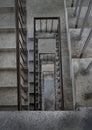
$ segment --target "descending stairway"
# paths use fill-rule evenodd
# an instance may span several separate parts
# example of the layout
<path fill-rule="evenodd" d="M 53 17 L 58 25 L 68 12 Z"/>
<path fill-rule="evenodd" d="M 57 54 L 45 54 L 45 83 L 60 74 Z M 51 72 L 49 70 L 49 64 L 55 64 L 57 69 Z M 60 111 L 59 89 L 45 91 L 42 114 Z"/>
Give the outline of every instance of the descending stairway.
<path fill-rule="evenodd" d="M 66 18 L 67 22 L 69 22 L 67 26 L 68 38 L 68 45 L 70 53 L 70 57 L 71 75 L 72 81 L 73 93 L 73 97 L 74 109 L 79 109 L 81 107 L 92 107 L 92 95 L 91 97 L 92 89 L 92 69 L 87 73 L 85 73 L 85 70 L 89 64 L 92 60 L 92 39 L 89 40 L 88 44 L 83 52 L 83 56 L 81 52 L 83 49 L 83 47 L 88 36 L 91 28 L 92 28 L 92 21 L 91 23 L 92 17 L 92 10 L 91 8 L 90 13 L 88 19 L 86 17 L 87 22 L 85 24 L 83 33 L 81 38 L 79 39 L 80 30 L 81 30 L 84 20 L 85 22 L 84 18 L 86 14 L 88 8 L 89 2 L 91 0 L 84 0 L 83 4 L 82 5 L 79 19 L 78 23 L 78 27 L 76 29 L 76 22 L 78 15 L 78 8 L 77 10 L 77 14 L 76 16 L 74 15 L 76 3 L 76 1 L 74 1 L 74 5 L 75 6 L 71 7 L 71 3 L 69 6 L 68 1 L 67 2 L 66 17 L 67 15 L 68 13 L 68 19 Z M 79 9 L 79 6 L 78 7 Z"/>
<path fill-rule="evenodd" d="M 40 59 L 38 59 L 38 57 L 40 54 L 44 57 L 40 60 L 45 61 L 45 60 L 50 61 L 50 58 L 52 63 L 53 58 L 54 58 L 49 55 L 52 54 L 52 49 L 56 54 L 56 58 L 55 56 L 56 64 L 56 84 L 55 88 L 56 98 L 56 106 L 55 110 L 60 110 L 64 109 L 63 94 L 63 86 L 62 69 L 62 62 L 61 51 L 61 47 L 60 28 L 60 21 L 59 17 L 37 17 L 39 18 L 34 18 L 35 23 L 34 27 L 37 27 L 33 30 L 35 30 L 34 35 L 35 33 L 34 39 L 29 39 L 28 48 L 29 56 L 29 60 L 28 62 L 29 66 L 29 70 L 30 70 L 30 66 L 33 64 L 34 65 L 33 72 L 31 72 L 29 71 L 29 90 L 30 88 L 31 87 L 33 87 L 34 92 L 32 93 L 30 90 L 29 97 L 29 104 L 32 104 L 33 102 L 34 109 L 32 108 L 34 110 L 39 110 L 40 104 L 39 106 L 40 102 L 39 97 L 42 96 L 40 91 L 39 93 L 39 88 L 41 88 L 42 89 L 40 85 L 38 76 L 39 75 L 38 70 L 39 72 L 38 64 Z M 47 48 L 43 48 L 43 50 L 40 50 L 40 46 L 38 47 L 38 40 L 39 42 L 41 37 L 41 41 L 42 39 L 46 39 L 47 40 L 46 42 L 50 44 L 51 49 L 50 52 L 47 50 L 45 49 L 48 48 L 49 50 L 49 47 L 47 43 L 45 46 Z M 55 39 L 55 47 L 53 48 L 52 38 L 53 39 Z M 33 82 L 34 86 L 30 86 L 30 82 Z M 41 51 L 43 52 L 39 54 L 38 51 L 38 49 L 39 47 L 39 52 Z M 50 42 L 49 43 L 48 39 L 52 41 Z M 48 68 L 48 71 L 50 71 L 50 68 Z M 41 63 L 40 63 L 41 65 L 43 64 Z M 36 24 L 39 23 L 41 24 Z M 40 27 L 40 29 L 38 28 Z M 39 39 L 39 35 L 40 37 Z M 36 39 L 37 37 L 38 39 Z M 35 43 L 34 41 L 35 39 Z M 40 45 L 40 41 L 39 43 Z M 56 53 L 55 51 L 56 49 Z M 47 53 L 48 51 L 49 53 Z M 30 63 L 31 61 L 31 65 Z M 39 29 L 39 32 L 38 30 Z"/>
<path fill-rule="evenodd" d="M 78 41 L 77 37 L 80 31 L 88 5 L 89 1 L 88 0 L 84 0 L 79 21 L 79 23 L 78 28 L 75 28 L 76 16 L 74 16 L 75 4 L 74 2 L 74 7 L 71 7 L 71 1 L 73 0 L 66 1 L 67 3 L 67 8 L 69 24 L 67 25 L 69 26 L 68 31 L 67 31 L 70 36 L 68 40 L 70 40 L 68 44 L 69 46 L 69 57 L 68 56 L 67 45 L 66 34 L 65 25 L 64 8 L 63 1 L 58 0 L 58 1 L 53 4 L 52 6 L 50 2 L 47 2 L 46 6 L 44 4 L 44 9 L 43 12 L 37 8 L 34 8 L 36 4 L 34 0 L 33 3 L 29 4 L 30 8 L 28 7 L 29 14 L 31 14 L 31 15 L 27 15 L 28 17 L 28 27 L 30 25 L 30 29 L 33 29 L 33 21 L 29 25 L 29 16 L 30 16 L 31 20 L 34 16 L 47 16 L 45 17 L 52 16 L 56 17 L 60 16 L 62 28 L 61 31 L 62 35 L 61 39 L 62 49 L 61 47 L 62 53 L 63 64 L 62 65 L 63 73 L 64 101 L 64 105 L 66 110 L 68 110 L 72 109 L 72 86 L 73 88 L 73 92 L 74 108 L 78 107 L 91 106 L 91 94 L 90 92 L 92 91 L 91 86 L 91 72 L 90 70 L 90 74 L 85 74 L 87 75 L 83 76 L 82 70 L 87 67 L 90 62 L 92 59 L 92 47 L 91 40 L 81 59 L 79 57 L 81 53 L 81 50 L 87 37 L 92 25 L 91 21 L 92 19 L 92 9 L 87 22 L 85 26 L 84 32 L 81 40 Z M 0 110 L 17 110 L 17 77 L 16 56 L 16 48 L 15 27 L 15 18 L 14 1 L 12 0 L 5 0 L 4 2 L 0 0 L 0 41 L 1 39 L 0 46 L 0 61 L 1 59 L 0 66 Z M 29 57 L 28 61 L 29 67 L 29 99 L 29 109 L 35 110 L 39 110 L 40 108 L 39 104 L 40 102 L 39 98 L 38 76 L 38 45 L 36 41 L 35 47 L 33 46 L 34 42 L 34 40 L 33 39 L 29 39 L 28 44 L 28 53 Z M 59 46 L 56 46 L 56 77 L 57 83 L 58 89 L 60 85 L 60 69 L 59 71 L 60 64 L 58 60 L 59 56 Z M 23 100 L 23 104 L 26 108 L 27 110 L 27 94 L 24 90 L 27 92 L 27 84 L 25 83 L 23 87 L 24 88 L 22 97 L 26 97 Z M 58 100 L 57 103 L 61 102 L 61 97 L 60 90 L 59 88 L 57 91 Z M 72 85 L 71 87 L 71 83 L 69 75 L 69 61 L 68 63 L 69 58 L 70 57 L 70 70 L 72 81 Z M 39 7 L 43 5 L 46 1 L 38 1 L 38 3 Z M 24 67 L 26 71 L 26 76 L 27 74 L 27 66 L 24 66 Z M 28 30 L 28 37 L 30 33 L 29 27 Z M 85 96 L 86 94 L 86 98 L 89 97 L 85 101 Z M 34 62 L 34 54 L 36 58 Z M 30 46 L 31 44 L 33 47 L 32 49 Z M 26 81 L 27 81 L 27 76 L 25 77 Z M 81 89 L 84 88 L 80 86 L 84 86 L 85 89 Z M 84 79 L 86 83 L 84 85 Z M 34 47 L 35 49 L 35 55 L 34 52 Z M 48 9 L 49 11 L 50 9 L 50 15 L 49 13 Z M 61 11 L 62 9 L 62 15 L 61 13 L 60 9 Z M 33 32 L 31 32 L 32 34 L 33 36 Z M 32 10 L 30 10 L 31 7 Z M 57 11 L 55 9 L 56 7 Z M 34 70 L 35 74 L 33 72 Z M 59 104 L 58 107 L 60 107 Z M 66 23 L 68 22 L 67 20 Z M 57 42 L 58 44 L 58 39 Z M 35 88 L 34 86 L 35 83 Z"/>
<path fill-rule="evenodd" d="M 0 110 L 18 110 L 17 95 L 17 76 L 16 59 L 16 41 L 15 24 L 15 4 L 14 0 L 7 0 L 3 1 L 1 0 L 0 3 Z M 23 89 L 22 92 L 21 92 L 24 99 L 22 100 L 23 106 L 27 108 L 27 101 L 25 101 L 25 97 L 27 100 L 27 94 L 24 92 L 27 91 L 27 87 L 26 85 L 22 87 L 24 87 L 25 91 Z"/>
<path fill-rule="evenodd" d="M 56 62 L 56 67 L 55 65 L 56 71 L 56 77 L 55 75 L 56 79 L 56 96 L 55 94 L 56 98 L 56 110 L 59 110 L 64 109 L 62 105 L 64 103 L 62 103 L 63 101 L 62 96 L 63 98 L 61 91 L 62 93 L 61 85 L 62 87 L 62 82 L 63 82 L 61 78 L 61 71 L 60 66 L 61 68 L 60 56 L 60 52 L 61 54 L 60 49 L 60 43 L 58 42 L 60 42 L 58 38 L 58 37 L 57 35 L 56 44 L 56 60 L 55 58 Z M 61 101 L 61 99 L 62 99 L 62 100 Z"/>
<path fill-rule="evenodd" d="M 29 38 L 28 43 L 28 64 L 29 68 L 28 66 L 29 70 L 28 73 L 29 77 L 28 75 L 29 79 L 29 84 L 28 82 L 29 86 L 29 110 L 36 110 L 40 109 L 39 106 L 39 97 L 38 99 L 39 94 L 38 81 L 38 44 L 36 41 L 35 46 L 35 53 L 36 51 L 35 56 L 35 64 L 34 61 L 34 39 L 33 38 Z M 34 68 L 35 70 L 35 81 L 34 78 Z M 34 84 L 36 86 L 34 89 Z"/>
<path fill-rule="evenodd" d="M 34 110 L 34 40 L 32 39 L 28 39 L 28 69 L 29 67 L 28 75 L 29 83 L 28 81 L 29 95 L 29 110 Z"/>

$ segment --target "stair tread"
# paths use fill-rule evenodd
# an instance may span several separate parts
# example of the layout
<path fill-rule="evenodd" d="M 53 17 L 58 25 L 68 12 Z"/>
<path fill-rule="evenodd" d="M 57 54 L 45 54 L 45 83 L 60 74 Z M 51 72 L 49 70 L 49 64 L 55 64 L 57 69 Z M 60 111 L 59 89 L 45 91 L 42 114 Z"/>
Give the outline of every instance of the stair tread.
<path fill-rule="evenodd" d="M 11 52 L 15 52 L 16 50 L 16 48 L 0 48 L 0 52 L 9 52 L 7 51 Z"/>
<path fill-rule="evenodd" d="M 80 18 L 84 18 L 87 10 L 89 8 L 87 6 L 83 6 L 81 10 Z M 73 8 L 69 7 L 67 8 L 69 17 L 71 13 L 73 15 L 75 8 L 76 7 L 71 7 Z M 92 17 L 92 9 L 89 15 L 89 17 Z M 76 18 L 75 16 L 74 18 Z"/>
<path fill-rule="evenodd" d="M 16 70 L 18 68 L 16 66 L 10 67 L 6 67 L 8 66 L 4 67 L 2 66 L 1 68 L 0 66 L 0 71 L 3 70 Z M 29 69 L 25 66 L 24 69 L 27 70 Z"/>
<path fill-rule="evenodd" d="M 0 32 L 7 32 L 10 33 L 8 32 L 12 33 L 10 32 L 15 32 L 15 27 L 0 27 Z"/>
<path fill-rule="evenodd" d="M 4 89 L 8 88 L 13 89 L 18 87 L 16 86 L 0 86 L 0 89 Z M 25 87 L 23 84 L 23 88 L 27 88 L 26 84 Z"/>
<path fill-rule="evenodd" d="M 11 13 L 14 13 L 14 6 L 5 6 L 1 7 L 0 5 L 0 14 L 3 13 L 9 13 L 7 12 Z"/>

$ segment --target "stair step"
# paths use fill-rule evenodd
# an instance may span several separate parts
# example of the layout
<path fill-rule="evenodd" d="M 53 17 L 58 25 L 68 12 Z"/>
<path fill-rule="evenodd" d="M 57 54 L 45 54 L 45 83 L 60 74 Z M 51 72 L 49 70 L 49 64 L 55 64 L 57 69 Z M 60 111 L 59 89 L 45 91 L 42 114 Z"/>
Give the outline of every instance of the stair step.
<path fill-rule="evenodd" d="M 3 89 L 0 89 L 0 106 L 3 105 L 17 105 L 17 88 L 7 88 Z M 24 94 L 22 90 L 22 94 L 25 98 L 25 92 Z M 23 104 L 25 104 L 24 100 L 23 99 Z M 11 94 L 10 95 L 10 93 L 11 93 Z"/>
<path fill-rule="evenodd" d="M 1 62 L 0 63 L 0 68 L 16 68 L 16 56 L 15 49 L 0 49 L 1 50 L 0 53 L 0 61 L 3 61 Z"/>
<path fill-rule="evenodd" d="M 14 6 L 14 0 L 3 0 L 5 1 L 0 1 L 0 7 L 10 7 Z"/>
<path fill-rule="evenodd" d="M 11 32 L 7 33 L 9 32 L 4 32 L 0 33 L 0 49 L 9 49 L 7 48 L 11 49 L 9 48 L 13 49 L 16 48 L 16 42 L 15 33 L 13 32 L 9 33 Z M 7 41 L 7 39 L 8 39 L 8 40 Z"/>
<path fill-rule="evenodd" d="M 15 16 L 13 12 L 9 13 L 8 12 L 6 13 L 0 13 L 0 30 L 1 30 L 9 28 L 13 29 L 11 28 L 15 28 Z"/>
<path fill-rule="evenodd" d="M 0 48 L 0 52 L 16 52 L 16 48 Z"/>
<path fill-rule="evenodd" d="M 70 28 L 74 28 L 75 27 L 76 17 L 74 17 L 74 9 L 76 8 L 68 8 L 68 12 L 69 22 L 69 26 Z M 87 7 L 82 7 L 81 13 L 80 16 L 79 23 L 78 27 L 80 28 L 82 25 L 86 12 L 87 11 Z M 92 22 L 92 9 L 89 15 L 89 17 L 85 26 L 86 27 L 91 27 L 92 25 L 91 20 Z"/>
<path fill-rule="evenodd" d="M 88 5 L 86 6 L 82 6 L 80 16 L 80 18 L 84 18 L 87 10 L 88 9 Z M 67 8 L 68 12 L 68 16 L 71 17 L 76 17 L 74 15 L 75 7 L 71 7 L 73 8 L 69 7 Z M 92 11 L 91 9 L 89 16 L 90 18 L 92 15 Z M 79 8 L 79 7 L 78 6 L 78 8 Z"/>
<path fill-rule="evenodd" d="M 0 33 L 4 33 L 2 32 L 9 33 L 14 33 L 15 31 L 15 27 L 11 26 L 12 27 L 6 27 L 8 26 L 4 27 L 0 27 Z"/>
<path fill-rule="evenodd" d="M 0 111 L 18 111 L 18 105 L 0 105 Z M 22 105 L 23 110 L 27 110 L 28 109 L 28 105 L 24 104 L 26 105 Z"/>
<path fill-rule="evenodd" d="M 0 14 L 3 13 L 14 13 L 14 11 L 15 11 L 13 6 L 9 7 L 1 7 L 0 5 Z"/>
<path fill-rule="evenodd" d="M 88 35 L 90 31 L 90 29 L 86 28 L 85 27 L 81 40 L 76 40 L 76 39 L 79 35 L 80 29 L 70 29 L 71 42 L 72 56 L 74 58 L 78 58 L 80 55 L 82 49 L 84 45 L 85 41 L 86 40 Z M 91 39 L 88 46 L 85 51 L 83 57 L 86 58 L 91 58 L 92 56 L 92 46 L 91 42 L 92 44 L 92 39 Z"/>

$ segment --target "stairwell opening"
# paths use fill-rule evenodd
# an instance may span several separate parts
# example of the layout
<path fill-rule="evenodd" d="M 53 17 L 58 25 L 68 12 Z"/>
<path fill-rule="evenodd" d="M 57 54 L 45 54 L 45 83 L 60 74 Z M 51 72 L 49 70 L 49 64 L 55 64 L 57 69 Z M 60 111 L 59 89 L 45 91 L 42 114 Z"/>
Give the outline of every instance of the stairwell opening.
<path fill-rule="evenodd" d="M 47 71 L 45 72 L 44 70 L 43 75 L 43 83 L 42 81 L 43 85 L 43 95 L 42 93 L 43 97 L 42 95 L 43 100 L 41 101 L 43 101 L 42 105 L 43 103 L 42 109 L 48 111 L 54 111 L 55 109 L 55 88 L 54 84 L 55 86 L 54 81 L 54 75 L 53 71 L 51 72 L 52 71 Z"/>
<path fill-rule="evenodd" d="M 41 102 L 42 106 L 42 110 L 55 110 L 55 53 L 40 53 L 39 56 L 39 73 L 40 71 L 39 76 L 39 81 L 40 85 L 39 83 L 39 88 L 41 88 L 41 93 L 42 97 L 41 95 L 42 99 L 41 98 L 42 104 Z"/>
<path fill-rule="evenodd" d="M 31 96 L 33 99 L 33 103 L 29 102 L 29 106 L 30 110 L 63 110 L 64 108 L 63 89 L 62 69 L 62 65 L 61 48 L 61 42 L 60 23 L 60 18 L 58 17 L 37 17 L 35 18 L 34 19 L 34 57 L 34 72 L 33 70 L 34 76 L 34 86 L 33 84 L 34 93 L 30 94 L 31 95 L 30 100 L 31 102 Z M 50 90 L 49 83 L 50 82 L 52 82 L 53 93 L 54 97 L 52 102 L 53 102 L 51 107 L 49 108 L 47 104 L 47 102 L 45 102 L 46 97 Z M 54 66 L 52 72 L 50 72 L 51 70 L 50 66 Z M 47 67 L 48 68 L 46 71 L 46 65 L 48 66 L 48 63 L 50 67 Z M 47 86 L 49 88 L 48 91 L 46 90 Z M 44 88 L 44 92 L 43 92 L 42 88 Z M 45 94 L 45 99 L 43 95 L 43 94 Z M 45 70 L 43 69 L 44 67 L 45 69 Z M 46 93 L 45 93 L 46 91 L 48 92 Z M 47 84 L 48 81 L 48 86 Z M 43 86 L 42 84 L 43 82 Z"/>

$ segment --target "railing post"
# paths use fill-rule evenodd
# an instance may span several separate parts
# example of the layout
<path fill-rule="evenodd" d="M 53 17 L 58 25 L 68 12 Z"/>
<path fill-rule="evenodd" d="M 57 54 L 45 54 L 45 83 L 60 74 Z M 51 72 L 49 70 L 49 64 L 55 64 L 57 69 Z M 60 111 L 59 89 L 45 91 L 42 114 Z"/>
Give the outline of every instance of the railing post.
<path fill-rule="evenodd" d="M 59 51 L 59 56 L 60 60 L 59 58 L 60 62 L 60 65 L 62 65 L 62 58 L 61 45 L 61 31 L 60 27 L 61 29 L 60 24 L 60 18 L 59 18 L 58 31 L 58 35 L 59 45 L 59 49 L 60 53 Z M 62 100 L 62 105 L 61 103 L 62 107 L 61 105 L 62 108 L 60 109 L 64 110 L 64 96 L 63 83 L 63 79 L 62 75 L 63 71 L 61 66 L 60 69 L 60 78 L 61 86 Z"/>
<path fill-rule="evenodd" d="M 17 95 L 18 109 L 19 111 L 22 110 L 22 100 L 26 101 L 27 100 L 26 97 L 25 98 L 22 94 L 22 90 L 25 91 L 24 88 L 24 83 L 28 81 L 26 79 L 25 77 L 26 73 L 25 75 L 25 69 L 24 67 L 27 63 L 27 52 L 25 51 L 27 51 L 26 47 L 27 49 L 26 38 L 26 15 L 24 7 L 24 4 L 27 5 L 25 4 L 26 0 L 25 1 L 23 0 L 24 1 L 19 0 L 15 0 L 15 14 L 16 14 L 15 16 L 16 22 L 15 26 L 16 30 L 16 60 L 17 76 Z M 25 61 L 24 54 L 26 58 L 26 59 Z M 25 23 L 24 21 L 23 17 L 24 19 L 25 17 Z"/>
<path fill-rule="evenodd" d="M 92 36 L 92 27 L 91 29 L 88 36 L 82 49 L 81 53 L 79 57 L 82 58 L 83 56 L 83 54 L 88 45 L 90 40 Z"/>
<path fill-rule="evenodd" d="M 92 61 L 91 61 L 85 70 L 86 73 L 88 73 L 92 67 Z"/>
<path fill-rule="evenodd" d="M 16 21 L 16 58 L 17 72 L 17 94 L 18 108 L 19 112 L 22 108 L 21 107 L 21 91 L 20 86 L 21 88 L 20 83 L 21 85 L 20 81 L 21 83 L 20 78 L 20 53 L 19 40 L 19 30 L 18 17 L 18 12 L 19 8 L 18 4 L 18 0 L 15 0 L 15 9 L 16 17 L 15 15 Z"/>
<path fill-rule="evenodd" d="M 80 0 L 79 8 L 78 13 L 78 17 L 77 15 L 75 27 L 76 29 L 78 26 L 78 24 L 79 20 L 82 7 L 83 1 L 84 0 Z"/>
<path fill-rule="evenodd" d="M 92 60 L 87 67 L 86 69 L 81 70 L 81 73 L 83 76 L 89 73 L 89 72 L 92 67 Z"/>
<path fill-rule="evenodd" d="M 74 0 L 72 0 L 71 7 L 74 7 Z"/>
<path fill-rule="evenodd" d="M 81 30 L 79 35 L 79 39 L 81 39 L 84 29 L 85 25 L 87 21 L 91 10 L 92 4 L 92 0 L 90 0 L 86 14 L 84 18 Z"/>
<path fill-rule="evenodd" d="M 77 12 L 79 1 L 79 0 L 76 0 L 75 11 L 74 12 L 74 16 L 78 15 L 77 14 Z"/>

